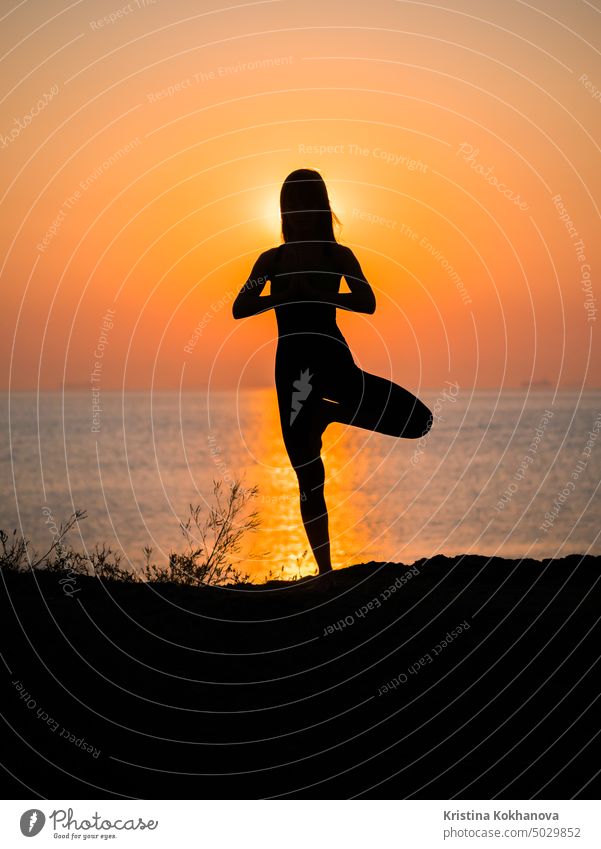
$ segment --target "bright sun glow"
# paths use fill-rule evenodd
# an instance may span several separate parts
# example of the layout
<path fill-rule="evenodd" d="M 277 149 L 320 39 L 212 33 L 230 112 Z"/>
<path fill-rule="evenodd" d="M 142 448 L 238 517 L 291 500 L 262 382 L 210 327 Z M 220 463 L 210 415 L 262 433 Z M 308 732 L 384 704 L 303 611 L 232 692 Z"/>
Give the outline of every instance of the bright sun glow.
<path fill-rule="evenodd" d="M 269 234 L 269 239 L 276 244 L 281 241 L 281 220 L 279 204 L 279 188 L 267 190 L 258 205 L 258 212 L 262 231 Z M 332 209 L 344 226 L 349 206 L 345 203 L 344 192 L 344 187 L 333 187 L 328 184 L 328 193 Z"/>
<path fill-rule="evenodd" d="M 276 244 L 280 242 L 281 224 L 279 201 L 276 193 L 271 192 L 265 198 L 261 206 L 261 223 L 262 229 L 268 232 L 271 240 Z"/>

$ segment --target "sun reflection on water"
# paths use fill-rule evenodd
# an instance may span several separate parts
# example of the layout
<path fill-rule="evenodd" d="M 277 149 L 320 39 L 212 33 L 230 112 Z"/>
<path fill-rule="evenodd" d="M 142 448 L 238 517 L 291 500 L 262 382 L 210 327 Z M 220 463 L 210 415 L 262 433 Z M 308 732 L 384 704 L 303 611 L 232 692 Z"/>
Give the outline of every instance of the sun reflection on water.
<path fill-rule="evenodd" d="M 249 463 L 245 471 L 247 479 L 258 485 L 259 492 L 255 505 L 260 515 L 261 525 L 252 542 L 252 572 L 255 579 L 265 577 L 271 572 L 272 577 L 290 579 L 316 574 L 317 570 L 301 519 L 298 483 L 283 443 L 275 391 L 266 391 L 252 394 L 245 403 L 243 432 Z M 326 500 L 329 512 L 332 561 L 334 568 L 342 568 L 358 561 L 362 552 L 367 555 L 370 543 L 369 530 L 363 520 L 369 505 L 358 486 L 366 476 L 364 467 L 367 460 L 365 452 L 352 452 L 345 428 L 332 424 L 324 434 L 322 456 L 326 470 Z"/>

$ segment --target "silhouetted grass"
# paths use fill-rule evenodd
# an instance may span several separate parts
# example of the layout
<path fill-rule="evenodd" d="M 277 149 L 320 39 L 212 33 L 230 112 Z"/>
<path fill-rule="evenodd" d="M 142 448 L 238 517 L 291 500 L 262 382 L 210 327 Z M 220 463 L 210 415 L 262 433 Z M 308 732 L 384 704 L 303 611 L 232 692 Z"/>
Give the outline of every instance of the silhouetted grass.
<path fill-rule="evenodd" d="M 257 487 L 244 488 L 239 480 L 234 482 L 224 494 L 221 482 L 213 481 L 214 505 L 207 508 L 202 505 L 189 505 L 189 518 L 179 526 L 187 543 L 184 552 L 170 551 L 166 565 L 153 562 L 152 547 L 143 548 L 144 560 L 140 571 L 121 567 L 122 555 L 105 545 L 97 545 L 93 551 L 81 552 L 65 541 L 65 537 L 79 522 L 87 517 L 87 512 L 79 510 L 57 529 L 50 548 L 41 556 L 34 551 L 29 541 L 15 532 L 11 535 L 0 529 L 0 569 L 13 572 L 24 572 L 36 569 L 58 574 L 66 573 L 97 577 L 101 579 L 114 581 L 163 583 L 168 582 L 189 586 L 213 585 L 220 586 L 248 581 L 250 576 L 237 570 L 231 563 L 232 556 L 239 552 L 244 535 L 257 529 L 260 523 L 258 512 L 247 513 L 247 507 L 257 494 Z"/>

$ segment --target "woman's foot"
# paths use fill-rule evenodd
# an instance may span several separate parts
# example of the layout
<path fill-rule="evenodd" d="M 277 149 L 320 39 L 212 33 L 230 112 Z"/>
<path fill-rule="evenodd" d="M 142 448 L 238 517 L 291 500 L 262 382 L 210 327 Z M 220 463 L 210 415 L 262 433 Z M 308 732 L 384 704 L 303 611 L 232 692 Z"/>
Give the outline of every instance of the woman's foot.
<path fill-rule="evenodd" d="M 327 591 L 335 588 L 336 584 L 336 574 L 334 570 L 330 568 L 329 570 L 321 571 L 317 577 L 317 587 L 322 590 Z"/>
<path fill-rule="evenodd" d="M 333 569 L 324 571 L 320 571 L 317 575 L 305 576 L 291 583 L 289 587 L 295 587 L 299 591 L 313 593 L 328 592 L 336 587 L 336 575 Z"/>

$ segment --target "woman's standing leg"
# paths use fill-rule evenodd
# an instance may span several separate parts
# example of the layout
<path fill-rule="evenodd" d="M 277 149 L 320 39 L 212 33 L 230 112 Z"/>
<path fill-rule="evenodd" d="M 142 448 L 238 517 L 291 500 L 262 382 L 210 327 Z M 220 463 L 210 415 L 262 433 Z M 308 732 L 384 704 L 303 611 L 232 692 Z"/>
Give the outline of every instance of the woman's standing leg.
<path fill-rule="evenodd" d="M 329 532 L 329 521 L 324 491 L 325 473 L 323 462 L 320 457 L 300 466 L 294 466 L 299 481 L 300 499 L 300 508 L 304 527 L 320 573 L 332 571 Z"/>
<path fill-rule="evenodd" d="M 283 437 L 290 460 L 298 479 L 300 499 L 300 510 L 307 537 L 316 561 L 320 574 L 332 570 L 329 533 L 329 522 L 324 490 L 325 482 L 325 468 L 320 454 L 322 445 L 321 437 L 325 426 L 320 411 L 322 403 L 316 388 L 312 386 L 313 397 L 307 397 L 303 403 L 292 407 L 292 382 L 283 378 L 278 383 L 278 398 Z M 291 410 L 296 412 L 291 422 Z"/>

